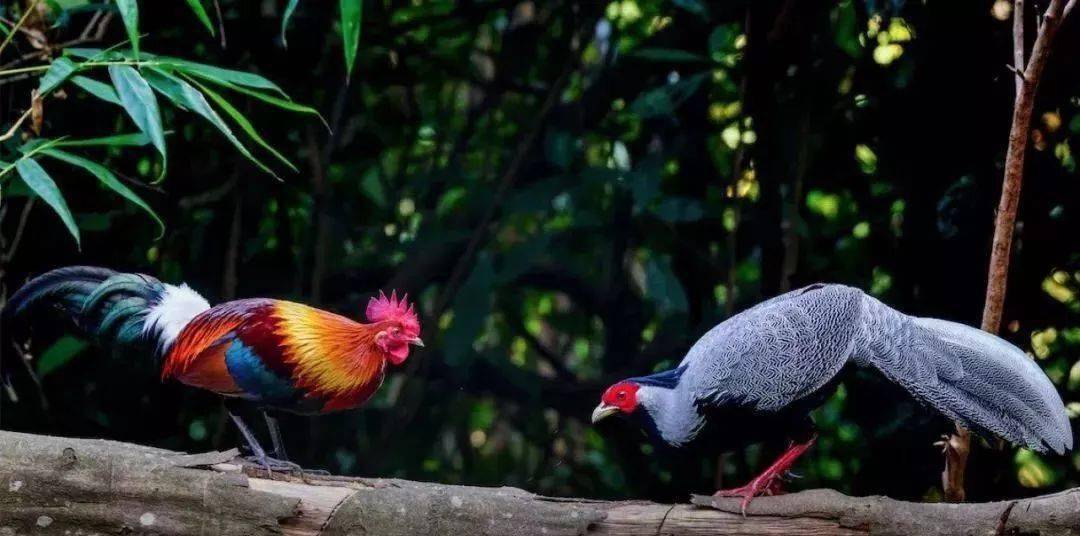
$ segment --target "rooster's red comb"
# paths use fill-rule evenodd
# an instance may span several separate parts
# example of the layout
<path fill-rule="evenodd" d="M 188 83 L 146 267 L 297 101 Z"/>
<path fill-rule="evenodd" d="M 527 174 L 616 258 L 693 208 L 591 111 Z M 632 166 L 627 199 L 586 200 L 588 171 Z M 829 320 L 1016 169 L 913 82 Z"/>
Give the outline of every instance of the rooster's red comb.
<path fill-rule="evenodd" d="M 415 331 L 417 335 L 420 329 L 418 317 L 412 304 L 408 304 L 408 293 L 404 294 L 400 300 L 396 297 L 396 290 L 391 293 L 389 298 L 381 290 L 378 297 L 370 298 L 366 310 L 366 316 L 369 322 L 380 322 L 388 320 L 397 320 L 403 323 L 406 331 Z"/>

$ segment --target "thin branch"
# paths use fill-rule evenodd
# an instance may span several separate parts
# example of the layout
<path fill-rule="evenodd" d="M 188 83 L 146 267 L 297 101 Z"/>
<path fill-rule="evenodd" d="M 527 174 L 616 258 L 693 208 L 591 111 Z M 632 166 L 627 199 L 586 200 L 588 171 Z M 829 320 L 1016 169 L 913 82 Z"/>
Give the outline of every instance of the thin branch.
<path fill-rule="evenodd" d="M 215 0 L 213 2 L 218 21 L 219 30 L 221 47 L 223 48 L 227 48 L 226 35 L 225 31 L 224 22 L 220 5 L 219 0 Z"/>
<path fill-rule="evenodd" d="M 1067 7 L 1064 0 L 1051 0 L 1042 17 L 1028 63 L 1024 67 L 1023 76 L 1016 79 L 1017 88 L 1007 152 L 1001 198 L 997 211 L 981 329 L 995 334 L 999 331 L 1006 289 L 1012 242 L 1023 177 L 1024 165 L 1030 127 L 1039 81 L 1050 54 L 1052 41 L 1070 7 L 1077 1 L 1069 0 Z M 964 482 L 967 461 L 970 450 L 970 432 L 957 424 L 957 433 L 943 441 L 946 462 L 942 477 L 946 500 L 954 502 L 963 501 L 965 497 Z M 1014 35 L 1014 59 L 1020 69 L 1024 45 L 1023 36 Z M 1022 11 L 1014 14 L 1014 31 L 1023 32 Z"/>
<path fill-rule="evenodd" d="M 46 417 L 47 422 L 52 425 L 52 418 L 49 412 L 49 403 L 40 378 L 34 369 L 29 355 L 16 342 L 11 342 L 12 346 L 15 350 L 17 356 L 17 360 L 23 364 L 25 369 L 35 386 L 40 406 Z"/>
<path fill-rule="evenodd" d="M 1026 79 L 1023 74 L 1025 67 L 1025 48 L 1026 44 L 1024 30 L 1024 11 L 1025 9 L 1024 0 L 1015 0 L 1013 12 L 1013 47 L 1014 57 L 1013 70 L 1019 76 L 1016 80 L 1016 95 L 1020 94 L 1022 85 Z"/>
<path fill-rule="evenodd" d="M 14 36 L 17 31 L 29 16 L 36 8 L 40 0 L 34 0 L 26 9 L 19 20 L 13 27 L 10 32 L 0 44 L 0 55 L 1 55 Z"/>
<path fill-rule="evenodd" d="M 37 198 L 32 196 L 24 205 L 13 239 L 8 249 L 3 255 L 3 262 L 10 262 L 16 252 L 26 228 L 30 212 L 34 208 Z"/>
<path fill-rule="evenodd" d="M 79 38 L 74 39 L 50 46 L 46 49 L 29 52 L 18 58 L 0 66 L 0 70 L 5 70 L 31 60 L 47 60 L 53 51 L 86 44 L 97 43 L 103 40 L 113 16 L 113 12 L 106 12 L 98 11 L 84 29 Z M 97 23 L 96 31 L 93 27 Z"/>
<path fill-rule="evenodd" d="M 6 133 L 0 136 L 0 142 L 5 141 L 13 137 L 19 128 L 22 124 L 31 114 L 33 108 L 28 108 L 15 122 Z"/>

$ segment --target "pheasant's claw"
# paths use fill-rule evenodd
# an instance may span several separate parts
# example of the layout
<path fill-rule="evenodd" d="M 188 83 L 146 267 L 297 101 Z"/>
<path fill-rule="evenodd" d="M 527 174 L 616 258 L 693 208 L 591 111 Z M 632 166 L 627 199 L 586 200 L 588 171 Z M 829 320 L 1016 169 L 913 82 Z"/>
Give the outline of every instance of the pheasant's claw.
<path fill-rule="evenodd" d="M 795 479 L 799 479 L 804 478 L 802 474 L 790 470 L 784 473 L 783 478 L 786 481 L 791 481 Z"/>
<path fill-rule="evenodd" d="M 742 497 L 740 508 L 741 513 L 745 517 L 747 508 L 755 496 L 770 496 L 783 494 L 781 475 L 776 473 L 766 473 L 756 478 L 746 485 L 737 488 L 718 490 L 713 495 L 717 497 Z"/>

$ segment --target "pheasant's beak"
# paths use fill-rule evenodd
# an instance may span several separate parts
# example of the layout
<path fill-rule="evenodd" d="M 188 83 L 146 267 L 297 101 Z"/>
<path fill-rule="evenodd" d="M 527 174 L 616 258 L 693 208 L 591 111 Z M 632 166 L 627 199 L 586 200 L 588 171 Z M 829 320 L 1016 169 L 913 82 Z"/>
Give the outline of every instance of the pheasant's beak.
<path fill-rule="evenodd" d="M 593 411 L 591 417 L 591 422 L 594 424 L 605 418 L 615 414 L 619 411 L 618 407 L 601 403 Z"/>
<path fill-rule="evenodd" d="M 417 337 L 409 341 L 409 344 L 416 346 L 421 348 L 425 346 L 421 338 Z"/>

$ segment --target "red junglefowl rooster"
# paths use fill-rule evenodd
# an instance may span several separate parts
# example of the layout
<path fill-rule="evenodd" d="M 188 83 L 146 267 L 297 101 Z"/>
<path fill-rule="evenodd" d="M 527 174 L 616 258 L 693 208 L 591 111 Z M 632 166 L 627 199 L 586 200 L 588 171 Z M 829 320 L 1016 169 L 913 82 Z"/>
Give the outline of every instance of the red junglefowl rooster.
<path fill-rule="evenodd" d="M 662 446 L 677 449 L 723 449 L 785 435 L 794 442 L 782 456 L 744 487 L 716 492 L 716 496 L 741 496 L 743 513 L 755 495 L 779 493 L 781 480 L 798 457 L 814 443 L 815 434 L 807 415 L 833 391 L 838 373 L 848 364 L 874 369 L 944 415 L 978 433 L 993 434 L 1037 451 L 1063 453 L 1072 448 L 1073 439 L 1067 414 L 1059 394 L 1042 370 L 1021 350 L 994 335 L 958 323 L 906 315 L 853 287 L 818 284 L 777 296 L 724 321 L 701 337 L 675 369 L 625 380 L 608 388 L 591 416 L 594 423 L 612 415 L 622 415 L 640 424 Z"/>
<path fill-rule="evenodd" d="M 366 310 L 367 324 L 294 302 L 258 298 L 233 301 L 213 306 L 186 285 L 172 286 L 147 275 L 123 273 L 103 268 L 78 266 L 57 269 L 33 279 L 11 297 L 3 313 L 9 319 L 34 309 L 53 308 L 73 319 L 79 331 L 115 352 L 140 354 L 159 360 L 162 379 L 174 378 L 183 383 L 218 393 L 226 398 L 226 409 L 252 452 L 247 459 L 269 470 L 299 470 L 297 465 L 287 461 L 277 421 L 267 410 L 278 410 L 302 414 L 319 414 L 358 407 L 371 397 L 382 384 L 388 362 L 398 366 L 409 357 L 410 345 L 423 346 L 417 314 L 405 296 L 399 301 L 394 293 L 370 299 Z M 263 411 L 273 444 L 273 456 L 269 456 L 236 412 L 238 402 L 252 403 Z"/>

